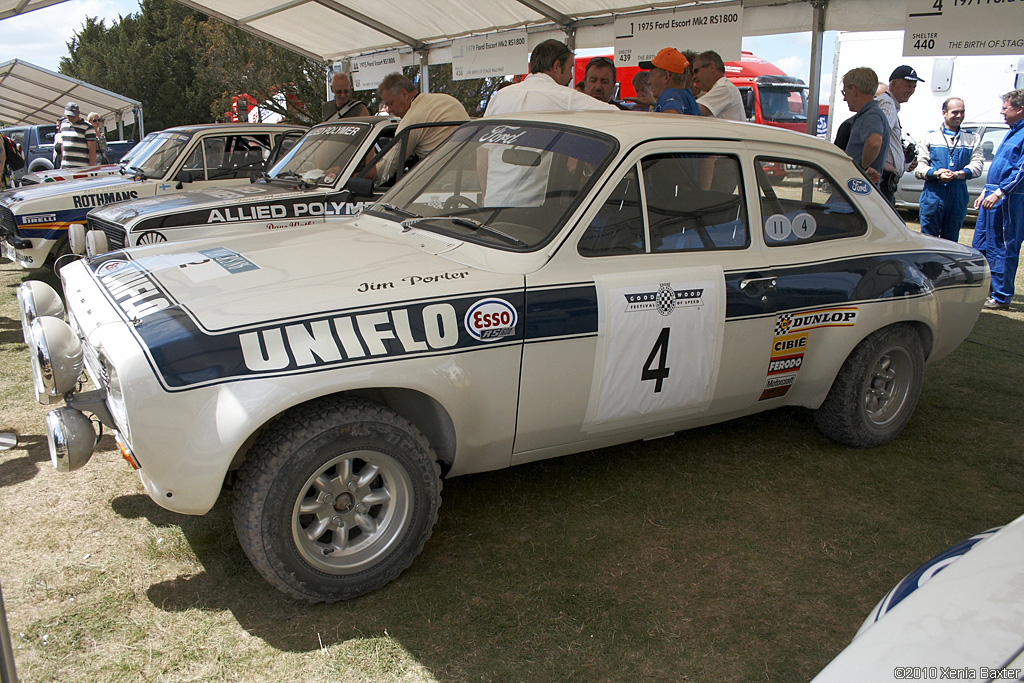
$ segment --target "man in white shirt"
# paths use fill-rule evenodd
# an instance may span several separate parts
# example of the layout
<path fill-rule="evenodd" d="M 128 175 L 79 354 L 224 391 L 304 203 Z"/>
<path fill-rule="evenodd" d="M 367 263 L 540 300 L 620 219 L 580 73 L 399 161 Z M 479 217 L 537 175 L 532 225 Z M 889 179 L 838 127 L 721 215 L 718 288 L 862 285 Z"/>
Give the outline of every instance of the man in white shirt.
<path fill-rule="evenodd" d="M 529 75 L 522 82 L 506 87 L 492 95 L 485 112 L 484 117 L 500 116 L 517 112 L 554 111 L 560 110 L 577 111 L 590 110 L 617 111 L 616 107 L 567 86 L 572 82 L 573 52 L 559 40 L 550 39 L 538 44 L 531 54 Z M 482 206 L 541 206 L 545 201 L 552 158 L 550 153 L 543 154 L 536 167 L 522 167 L 505 163 L 502 156 L 508 145 L 487 145 L 487 155 L 478 165 L 485 197 Z"/>
<path fill-rule="evenodd" d="M 712 117 L 736 121 L 747 121 L 742 99 L 737 87 L 726 78 L 724 62 L 719 54 L 713 51 L 704 51 L 696 57 L 693 67 L 694 86 L 705 93 L 696 99 L 702 115 Z"/>
<path fill-rule="evenodd" d="M 492 95 L 485 112 L 484 117 L 504 115 L 517 112 L 567 110 L 571 111 L 594 110 L 616 111 L 617 107 L 596 99 L 567 86 L 572 80 L 573 52 L 563 43 L 553 38 L 538 44 L 531 54 L 530 63 L 530 74 L 523 81 L 501 89 Z"/>

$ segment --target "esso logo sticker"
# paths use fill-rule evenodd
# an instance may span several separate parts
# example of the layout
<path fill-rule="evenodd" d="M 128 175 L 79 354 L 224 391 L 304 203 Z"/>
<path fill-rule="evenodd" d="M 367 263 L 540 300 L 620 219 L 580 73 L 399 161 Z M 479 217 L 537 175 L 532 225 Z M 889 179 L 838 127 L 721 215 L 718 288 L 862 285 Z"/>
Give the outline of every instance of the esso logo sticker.
<path fill-rule="evenodd" d="M 502 299 L 493 298 L 479 301 L 473 304 L 467 312 L 464 321 L 465 327 L 471 336 L 480 341 L 492 341 L 514 336 L 518 317 L 516 309 L 508 302 Z"/>
<path fill-rule="evenodd" d="M 848 179 L 847 186 L 852 192 L 859 195 L 868 195 L 871 191 L 871 185 L 863 179 L 856 178 Z"/>
<path fill-rule="evenodd" d="M 108 275 L 113 273 L 128 265 L 128 261 L 117 259 L 113 259 L 103 262 L 96 270 L 97 275 Z"/>

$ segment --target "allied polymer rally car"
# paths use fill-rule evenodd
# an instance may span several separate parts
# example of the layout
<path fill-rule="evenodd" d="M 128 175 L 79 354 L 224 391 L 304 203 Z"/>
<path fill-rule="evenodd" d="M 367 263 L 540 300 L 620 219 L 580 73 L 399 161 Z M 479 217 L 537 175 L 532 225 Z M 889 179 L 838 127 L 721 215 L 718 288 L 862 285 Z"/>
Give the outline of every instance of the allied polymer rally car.
<path fill-rule="evenodd" d="M 696 117 L 683 126 L 671 115 L 575 112 L 534 114 L 466 123 L 376 203 L 357 215 L 298 230 L 127 249 L 72 263 L 60 269 L 68 310 L 53 289 L 32 281 L 18 295 L 40 402 L 66 402 L 46 418 L 52 459 L 57 470 L 74 470 L 87 462 L 97 442 L 94 420 L 113 430 L 122 453 L 157 504 L 183 514 L 204 514 L 213 506 L 227 478 L 232 478 L 235 526 L 242 547 L 264 578 L 288 595 L 313 601 L 346 600 L 393 580 L 420 552 L 438 515 L 442 479 L 680 431 L 781 406 L 812 408 L 820 431 L 840 443 L 866 448 L 897 437 L 916 407 L 925 364 L 949 355 L 973 328 L 989 288 L 985 258 L 971 248 L 910 231 L 846 156 L 827 143 L 798 133 Z M 774 187 L 760 169 L 779 161 L 800 172 Z M 80 385 L 83 366 L 97 388 Z"/>
<path fill-rule="evenodd" d="M 394 147 L 404 160 L 410 132 L 429 127 L 454 131 L 459 123 L 409 125 L 396 137 L 399 119 L 394 117 L 359 117 L 314 127 L 267 172 L 252 184 L 194 190 L 120 203 L 91 210 L 87 216 L 87 230 L 80 240 L 74 237 L 79 229 L 71 226 L 72 248 L 76 253 L 98 254 L 113 249 L 218 235 L 222 236 L 309 226 L 321 223 L 327 218 L 357 213 L 403 175 L 404 167 L 394 163 L 394 172 L 357 183 L 358 191 L 351 190 L 348 182 L 352 177 L 367 176 Z"/>
<path fill-rule="evenodd" d="M 1024 680 L 1024 516 L 1005 526 L 979 533 L 943 551 L 905 577 L 873 609 L 849 645 L 816 677 L 812 683 L 903 680 L 966 680 L 983 681 Z"/>
<path fill-rule="evenodd" d="M 156 137 L 158 133 L 150 133 L 144 137 L 142 141 L 133 145 L 117 162 L 77 168 L 59 168 L 42 170 L 25 174 L 20 180 L 19 185 L 23 187 L 41 184 L 83 179 L 92 177 L 118 174 L 122 175 L 126 174 L 125 167 L 130 165 L 133 159 Z"/>
<path fill-rule="evenodd" d="M 53 265 L 58 257 L 71 253 L 68 238 L 68 225 L 83 222 L 89 210 L 106 204 L 180 191 L 188 184 L 192 187 L 213 187 L 248 183 L 250 174 L 264 171 L 278 143 L 301 138 L 306 128 L 274 124 L 215 124 L 167 129 L 159 134 L 124 167 L 125 173 L 17 188 L 0 193 L 0 248 L 5 256 L 27 270 Z"/>

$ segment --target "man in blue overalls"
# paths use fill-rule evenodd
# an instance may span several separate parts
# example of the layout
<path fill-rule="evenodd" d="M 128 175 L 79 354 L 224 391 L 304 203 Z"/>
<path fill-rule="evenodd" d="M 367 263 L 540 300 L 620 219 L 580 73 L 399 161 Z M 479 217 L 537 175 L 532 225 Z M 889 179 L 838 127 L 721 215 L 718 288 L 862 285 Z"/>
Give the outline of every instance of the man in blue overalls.
<path fill-rule="evenodd" d="M 979 176 L 983 171 L 984 156 L 981 147 L 981 139 L 977 133 L 960 130 L 965 113 L 965 104 L 960 98 L 949 98 L 942 105 L 944 125 L 938 129 L 930 132 L 918 142 L 918 163 L 914 172 L 917 177 L 926 181 L 920 196 L 919 212 L 921 232 L 953 241 L 958 241 L 960 229 L 967 212 L 968 198 L 967 179 Z"/>
<path fill-rule="evenodd" d="M 974 204 L 979 211 L 973 246 L 986 256 L 991 272 L 991 295 L 984 304 L 985 309 L 1005 310 L 1009 308 L 1014 291 L 1014 285 L 1024 229 L 1024 144 L 1024 89 L 1018 89 L 1003 95 L 1002 115 L 1011 129 L 1000 145 L 990 166 L 984 192 Z"/>

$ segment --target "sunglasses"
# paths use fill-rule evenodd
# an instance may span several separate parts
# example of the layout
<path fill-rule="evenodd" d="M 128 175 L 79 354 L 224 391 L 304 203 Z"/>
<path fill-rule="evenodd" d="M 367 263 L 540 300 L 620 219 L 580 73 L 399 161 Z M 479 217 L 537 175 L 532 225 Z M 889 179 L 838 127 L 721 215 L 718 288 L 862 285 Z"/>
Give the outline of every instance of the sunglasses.
<path fill-rule="evenodd" d="M 611 58 L 604 56 L 599 56 L 591 59 L 587 64 L 587 68 L 589 68 L 593 65 L 600 65 L 609 66 L 615 69 L 615 64 Z"/>

